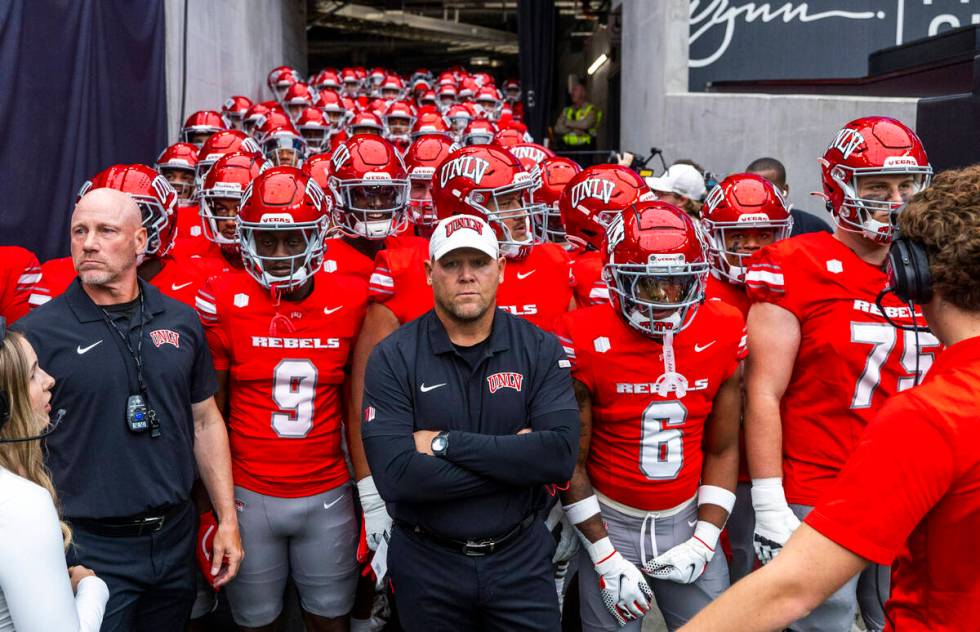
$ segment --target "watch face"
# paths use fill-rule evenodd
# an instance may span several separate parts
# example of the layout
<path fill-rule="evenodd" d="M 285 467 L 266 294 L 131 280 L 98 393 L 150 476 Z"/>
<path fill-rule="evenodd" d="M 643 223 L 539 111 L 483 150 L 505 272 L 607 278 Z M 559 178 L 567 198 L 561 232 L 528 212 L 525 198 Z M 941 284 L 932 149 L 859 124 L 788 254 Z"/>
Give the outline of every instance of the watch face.
<path fill-rule="evenodd" d="M 432 443 L 432 447 L 433 451 L 438 452 L 445 451 L 447 444 L 447 438 L 444 436 L 438 436 L 433 439 Z"/>

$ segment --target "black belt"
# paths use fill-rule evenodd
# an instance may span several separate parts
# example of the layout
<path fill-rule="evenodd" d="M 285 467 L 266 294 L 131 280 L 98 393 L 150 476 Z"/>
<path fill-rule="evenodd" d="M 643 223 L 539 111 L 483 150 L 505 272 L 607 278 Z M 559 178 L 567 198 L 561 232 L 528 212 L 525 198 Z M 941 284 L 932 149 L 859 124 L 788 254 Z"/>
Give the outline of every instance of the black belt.
<path fill-rule="evenodd" d="M 94 534 L 110 537 L 130 537 L 156 533 L 162 530 L 165 525 L 179 516 L 189 506 L 187 501 L 170 506 L 166 506 L 132 516 L 117 518 L 94 519 L 86 518 L 71 518 L 66 520 L 72 525 Z"/>
<path fill-rule="evenodd" d="M 527 516 L 515 527 L 503 535 L 498 537 L 476 540 L 462 540 L 439 535 L 423 528 L 400 520 L 395 520 L 396 524 L 428 541 L 454 552 L 473 557 L 482 557 L 501 550 L 511 543 L 532 524 L 536 515 L 532 513 Z"/>

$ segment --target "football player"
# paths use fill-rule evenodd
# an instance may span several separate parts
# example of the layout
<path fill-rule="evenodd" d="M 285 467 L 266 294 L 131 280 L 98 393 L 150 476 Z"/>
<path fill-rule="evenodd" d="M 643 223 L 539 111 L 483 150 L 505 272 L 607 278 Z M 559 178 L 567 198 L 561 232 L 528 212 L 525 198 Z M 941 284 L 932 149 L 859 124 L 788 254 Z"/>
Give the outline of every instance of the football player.
<path fill-rule="evenodd" d="M 251 99 L 238 95 L 227 98 L 222 106 L 221 114 L 228 129 L 235 130 L 243 130 L 243 122 L 247 112 L 254 104 Z"/>
<path fill-rule="evenodd" d="M 566 234 L 559 207 L 559 201 L 566 186 L 582 169 L 576 162 L 568 158 L 555 156 L 546 158 L 540 163 L 542 184 L 535 196 L 544 206 L 544 211 L 536 227 L 540 240 L 558 244 L 570 252 L 578 249 L 566 239 Z M 579 294 L 576 294 L 576 301 L 580 302 Z M 575 264 L 573 260 L 573 272 Z"/>
<path fill-rule="evenodd" d="M 324 274 L 321 270 L 330 201 L 317 184 L 293 167 L 274 167 L 257 176 L 243 195 L 238 218 L 238 233 L 245 271 L 212 277 L 197 296 L 197 307 L 206 331 L 219 378 L 217 400 L 228 421 L 240 527 L 248 555 L 235 584 L 227 587 L 233 618 L 242 628 L 272 630 L 281 612 L 287 579 L 291 577 L 298 590 L 304 617 L 311 630 L 346 629 L 357 579 L 356 551 L 358 527 L 340 435 L 347 365 L 366 304 L 366 283 L 353 277 Z"/>
<path fill-rule="evenodd" d="M 578 305 L 585 306 L 608 302 L 609 296 L 607 285 L 601 276 L 602 264 L 601 245 L 607 228 L 619 213 L 636 202 L 654 199 L 654 195 L 640 176 L 635 172 L 623 166 L 606 164 L 589 167 L 572 177 L 566 184 L 558 202 L 559 212 L 565 229 L 567 241 L 572 245 L 573 273 L 576 280 L 575 298 Z"/>
<path fill-rule="evenodd" d="M 411 185 L 408 206 L 411 222 L 414 226 L 416 234 L 428 240 L 438 220 L 431 196 L 432 178 L 437 167 L 457 148 L 451 140 L 442 134 L 425 134 L 415 139 L 404 154 L 404 160 Z M 388 289 L 379 287 L 379 291 Z"/>
<path fill-rule="evenodd" d="M 110 166 L 82 185 L 78 195 L 78 199 L 93 188 L 112 188 L 129 194 L 139 205 L 148 238 L 146 251 L 139 255 L 138 273 L 141 278 L 157 287 L 162 293 L 193 307 L 196 293 L 204 279 L 196 264 L 188 258 L 175 256 L 171 253 L 176 230 L 175 214 L 177 194 L 164 177 L 148 166 L 140 164 Z M 31 295 L 30 304 L 34 308 L 62 294 L 76 276 L 71 256 L 48 261 L 42 267 L 42 276 Z"/>
<path fill-rule="evenodd" d="M 744 321 L 737 309 L 718 301 L 703 301 L 710 264 L 699 230 L 684 211 L 660 201 L 637 203 L 614 216 L 603 243 L 604 277 L 608 282 L 612 302 L 578 310 L 563 317 L 557 330 L 571 364 L 582 420 L 581 454 L 571 483 L 561 497 L 567 517 L 577 527 L 584 545 L 579 566 L 582 623 L 585 630 L 639 630 L 654 597 L 671 631 L 679 627 L 730 585 L 725 555 L 715 555 L 719 537 L 735 499 L 740 403 L 738 364 L 744 354 Z"/>
<path fill-rule="evenodd" d="M 888 280 L 882 267 L 894 232 L 894 218 L 904 202 L 929 185 L 932 170 L 921 142 L 912 130 L 895 119 L 867 116 L 844 125 L 820 160 L 825 196 L 836 223 L 836 232 L 805 234 L 764 247 L 752 258 L 744 278 L 751 304 L 748 320 L 750 351 L 746 367 L 745 437 L 756 520 L 754 540 L 757 554 L 763 562 L 770 561 L 832 483 L 858 443 L 867 423 L 891 395 L 911 387 L 930 367 L 940 344 L 930 333 L 900 332 L 887 323 L 886 316 L 906 326 L 920 316 L 890 293 L 875 303 Z M 879 630 L 885 626 L 881 606 L 888 593 L 888 570 L 872 566 L 844 586 L 806 618 L 793 624 L 793 630 L 849 631 L 858 601 L 868 629 Z"/>
<path fill-rule="evenodd" d="M 41 278 L 42 269 L 36 256 L 31 252 L 24 248 L 16 246 L 0 246 L 0 314 L 8 323 L 12 323 L 27 313 L 30 308 L 29 299 L 34 292 L 34 288 Z"/>
<path fill-rule="evenodd" d="M 223 119 L 219 112 L 203 110 L 194 113 L 189 116 L 184 123 L 181 129 L 180 136 L 181 141 L 193 144 L 200 148 L 211 135 L 219 131 L 228 129 Z"/>
<path fill-rule="evenodd" d="M 192 206 L 196 190 L 195 176 L 198 159 L 199 148 L 191 143 L 180 142 L 169 146 L 163 150 L 157 159 L 155 167 L 159 173 L 165 177 L 178 194 L 178 202 L 179 208 Z"/>
<path fill-rule="evenodd" d="M 702 212 L 701 222 L 708 244 L 711 267 L 706 294 L 707 300 L 720 300 L 738 309 L 746 318 L 750 304 L 744 285 L 747 258 L 762 247 L 789 236 L 792 229 L 792 219 L 782 194 L 768 179 L 754 174 L 743 173 L 728 176 L 708 194 Z M 754 566 L 756 558 L 753 546 L 754 516 L 751 504 L 750 484 L 743 441 L 740 445 L 740 465 L 735 507 L 726 527 L 732 554 L 729 565 L 730 577 L 733 583 L 750 572 Z"/>

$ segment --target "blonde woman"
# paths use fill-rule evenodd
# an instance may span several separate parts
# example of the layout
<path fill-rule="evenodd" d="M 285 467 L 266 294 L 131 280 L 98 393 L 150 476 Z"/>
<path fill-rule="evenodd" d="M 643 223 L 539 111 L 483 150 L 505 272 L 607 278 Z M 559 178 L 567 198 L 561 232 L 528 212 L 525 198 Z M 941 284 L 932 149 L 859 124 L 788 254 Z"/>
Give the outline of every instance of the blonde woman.
<path fill-rule="evenodd" d="M 97 631 L 100 627 L 109 593 L 106 584 L 90 570 L 81 566 L 66 568 L 65 551 L 71 539 L 69 528 L 59 520 L 56 494 L 43 463 L 39 439 L 49 422 L 51 391 L 55 380 L 38 366 L 35 351 L 22 335 L 6 330 L 4 319 L 0 316 L 0 632 Z"/>

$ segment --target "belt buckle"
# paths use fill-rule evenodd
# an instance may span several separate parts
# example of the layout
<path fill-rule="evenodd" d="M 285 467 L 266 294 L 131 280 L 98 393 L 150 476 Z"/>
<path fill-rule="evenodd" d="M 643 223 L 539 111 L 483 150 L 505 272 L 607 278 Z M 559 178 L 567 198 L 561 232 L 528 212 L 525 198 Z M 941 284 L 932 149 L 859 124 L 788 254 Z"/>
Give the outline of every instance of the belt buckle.
<path fill-rule="evenodd" d="M 464 543 L 463 550 L 464 555 L 474 557 L 479 557 L 487 555 L 493 552 L 496 544 L 494 540 L 489 540 L 477 541 L 469 540 Z"/>
<path fill-rule="evenodd" d="M 162 516 L 157 516 L 144 518 L 140 521 L 139 534 L 159 532 L 163 527 L 165 520 L 165 516 L 161 515 Z"/>

